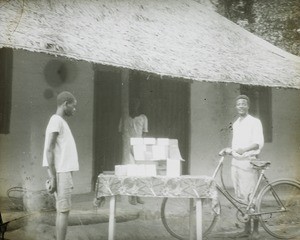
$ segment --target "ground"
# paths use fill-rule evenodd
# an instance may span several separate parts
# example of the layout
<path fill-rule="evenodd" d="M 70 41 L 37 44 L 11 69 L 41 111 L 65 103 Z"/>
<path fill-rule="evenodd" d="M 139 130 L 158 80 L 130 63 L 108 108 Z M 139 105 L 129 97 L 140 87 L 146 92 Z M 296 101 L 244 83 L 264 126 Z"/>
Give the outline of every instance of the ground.
<path fill-rule="evenodd" d="M 133 206 L 129 205 L 126 196 L 117 200 L 117 211 L 116 240 L 154 240 L 170 240 L 175 239 L 165 229 L 160 218 L 160 211 L 161 199 L 145 198 L 145 204 Z M 93 192 L 88 194 L 76 195 L 73 198 L 73 209 L 71 213 L 70 218 L 67 236 L 67 240 L 99 240 L 108 238 L 108 225 L 109 205 L 107 201 L 101 208 L 96 208 L 93 203 L 94 197 Z M 5 239 L 14 240 L 54 240 L 55 227 L 54 226 L 55 212 L 51 211 L 34 211 L 30 212 L 15 211 L 7 199 L 2 198 L 0 202 L 1 209 L 4 222 L 10 220 L 31 214 L 31 215 L 9 223 L 9 228 L 5 235 Z M 233 239 L 233 235 L 243 230 L 243 225 L 236 220 L 236 210 L 231 207 L 225 199 L 221 199 L 222 207 L 222 211 L 217 223 L 212 232 L 206 239 L 216 240 L 223 239 Z M 269 240 L 274 238 L 270 236 L 262 229 L 260 231 L 262 240 Z"/>

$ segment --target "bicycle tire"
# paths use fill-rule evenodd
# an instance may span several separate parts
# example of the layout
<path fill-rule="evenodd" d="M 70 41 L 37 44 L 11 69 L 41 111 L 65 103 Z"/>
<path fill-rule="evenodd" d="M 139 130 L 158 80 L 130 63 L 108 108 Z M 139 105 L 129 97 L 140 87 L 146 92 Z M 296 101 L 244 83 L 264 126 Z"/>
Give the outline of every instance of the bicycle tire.
<path fill-rule="evenodd" d="M 268 233 L 274 237 L 282 239 L 289 239 L 294 238 L 300 236 L 300 183 L 289 179 L 283 179 L 271 183 L 265 186 L 260 192 L 258 196 L 257 206 L 259 215 L 260 222 L 262 226 Z M 282 209 L 281 207 L 280 200 L 287 211 L 275 213 L 270 212 L 275 211 Z M 279 196 L 280 201 L 276 200 L 276 196 Z M 275 190 L 276 194 L 273 194 Z"/>
<path fill-rule="evenodd" d="M 189 209 L 190 204 L 189 199 L 177 198 L 164 198 L 161 205 L 161 216 L 162 222 L 167 231 L 174 237 L 181 240 L 189 239 Z M 211 209 L 210 201 L 207 199 L 205 199 L 202 204 L 202 208 L 203 214 L 202 218 L 203 232 L 203 236 L 208 235 L 213 228 L 217 220 L 217 214 L 213 213 Z M 195 212 L 195 205 L 193 208 L 194 215 L 193 219 L 196 219 Z"/>

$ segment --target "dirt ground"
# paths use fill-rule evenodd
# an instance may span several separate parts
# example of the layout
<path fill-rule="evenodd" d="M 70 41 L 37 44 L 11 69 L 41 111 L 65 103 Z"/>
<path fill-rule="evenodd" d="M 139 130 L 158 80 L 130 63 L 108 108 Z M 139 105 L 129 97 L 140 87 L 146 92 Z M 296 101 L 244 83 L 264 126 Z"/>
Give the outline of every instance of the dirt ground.
<path fill-rule="evenodd" d="M 160 240 L 170 240 L 175 239 L 166 230 L 161 222 L 160 213 L 160 208 L 162 199 L 145 198 L 145 204 L 133 206 L 128 204 L 126 196 L 117 200 L 117 211 L 116 240 L 151 240 L 155 239 Z M 73 196 L 73 210 L 71 211 L 67 236 L 67 240 L 93 240 L 108 239 L 108 227 L 109 203 L 107 202 L 100 208 L 96 208 L 93 203 L 94 197 L 93 193 L 78 195 Z M 54 224 L 55 218 L 55 211 L 44 212 L 38 211 L 28 212 L 16 211 L 11 208 L 7 199 L 2 199 L 0 207 L 2 212 L 3 222 L 8 221 L 25 216 L 28 216 L 9 223 L 8 231 L 5 234 L 5 239 L 12 240 L 55 240 L 55 228 Z M 234 239 L 234 235 L 243 230 L 243 224 L 236 220 L 236 210 L 231 207 L 226 200 L 221 199 L 222 206 L 222 210 L 216 225 L 212 231 L 205 239 L 219 240 L 220 239 Z M 260 231 L 262 240 L 275 239 L 269 235 L 262 229 Z M 243 240 L 248 238 L 239 238 Z"/>

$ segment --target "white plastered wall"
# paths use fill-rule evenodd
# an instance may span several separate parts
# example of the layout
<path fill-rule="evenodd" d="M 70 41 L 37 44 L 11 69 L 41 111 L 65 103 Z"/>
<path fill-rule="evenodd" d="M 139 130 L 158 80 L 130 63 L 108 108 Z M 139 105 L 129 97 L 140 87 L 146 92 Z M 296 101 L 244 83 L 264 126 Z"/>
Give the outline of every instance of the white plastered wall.
<path fill-rule="evenodd" d="M 234 99 L 239 93 L 239 84 L 233 84 L 194 82 L 191 88 L 191 150 L 190 154 L 191 158 L 190 169 L 191 174 L 196 175 L 212 175 L 217 163 L 218 157 L 217 152 L 224 147 L 230 146 L 231 138 L 230 126 L 236 117 L 236 113 L 234 107 Z M 271 167 L 266 173 L 268 177 L 272 180 L 279 178 L 295 178 L 300 179 L 300 113 L 299 109 L 300 99 L 300 91 L 292 89 L 282 89 L 272 88 L 272 105 L 273 137 L 272 142 L 266 143 L 260 156 L 261 160 L 272 161 Z M 230 158 L 224 165 L 224 175 L 227 183 L 231 185 L 230 176 Z"/>
<path fill-rule="evenodd" d="M 75 192 L 89 192 L 91 187 L 93 152 L 92 150 L 93 140 L 93 81 L 94 75 L 91 63 L 79 61 L 73 61 L 63 58 L 56 58 L 50 55 L 35 53 L 19 50 L 14 50 L 13 55 L 12 103 L 10 129 L 10 133 L 6 135 L 0 135 L 0 176 L 1 180 L 0 187 L 0 196 L 5 196 L 8 189 L 17 186 L 22 186 L 32 190 L 39 190 L 44 189 L 44 184 L 47 177 L 47 169 L 42 167 L 42 154 L 44 142 L 45 131 L 49 118 L 56 110 L 56 94 L 65 90 L 72 92 L 78 100 L 77 111 L 76 115 L 69 119 L 69 124 L 73 133 L 78 149 L 80 165 L 80 171 L 74 174 Z M 66 64 L 67 68 L 73 69 L 68 74 L 65 82 L 57 87 L 50 87 L 45 78 L 44 69 L 48 62 L 55 59 L 60 60 Z M 44 97 L 44 91 L 47 89 L 54 93 L 53 97 L 48 99 Z"/>

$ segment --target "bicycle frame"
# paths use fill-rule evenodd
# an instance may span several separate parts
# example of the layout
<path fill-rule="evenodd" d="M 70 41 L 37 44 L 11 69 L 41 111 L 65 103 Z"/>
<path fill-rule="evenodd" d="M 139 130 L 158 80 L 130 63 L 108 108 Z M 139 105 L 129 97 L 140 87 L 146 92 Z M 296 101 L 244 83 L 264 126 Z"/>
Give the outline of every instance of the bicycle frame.
<path fill-rule="evenodd" d="M 276 192 L 270 184 L 268 180 L 264 174 L 265 173 L 265 169 L 261 169 L 259 177 L 254 190 L 251 196 L 250 200 L 248 204 L 240 202 L 229 194 L 226 189 L 223 189 L 217 182 L 216 185 L 217 189 L 221 192 L 232 205 L 244 216 L 244 215 L 249 216 L 257 216 L 265 214 L 275 213 L 282 212 L 286 211 L 286 209 L 278 196 Z M 272 190 L 272 193 L 277 202 L 281 207 L 281 209 L 277 211 L 263 212 L 255 212 L 256 210 L 254 209 L 256 197 L 258 196 L 258 189 L 263 179 L 266 183 L 266 184 L 270 186 Z M 224 162 L 225 156 L 222 156 L 212 176 L 213 179 L 215 179 Z M 241 206 L 239 205 L 243 205 L 246 206 L 246 210 L 243 210 Z"/>
<path fill-rule="evenodd" d="M 252 218 L 258 219 L 265 230 L 267 232 L 274 237 L 282 239 L 289 239 L 299 235 L 299 221 L 298 214 L 299 210 L 300 182 L 290 179 L 280 179 L 270 182 L 265 175 L 265 171 L 271 162 L 259 161 L 251 161 L 253 168 L 260 172 L 258 179 L 248 203 L 245 203 L 234 197 L 227 189 L 222 177 L 223 175 L 222 168 L 225 156 L 220 153 L 221 158 L 212 176 L 213 180 L 215 180 L 218 173 L 221 177 L 222 185 L 215 181 L 216 188 L 237 210 L 237 218 L 240 222 L 245 223 L 251 221 Z M 181 239 L 185 239 L 185 236 L 190 234 L 189 229 L 180 230 L 182 234 L 173 230 L 178 224 L 178 222 L 172 223 L 165 213 L 167 198 L 164 198 L 161 208 L 161 216 L 163 224 L 169 233 L 176 238 Z M 206 229 L 205 233 L 208 234 L 214 226 L 219 216 L 210 214 L 206 222 Z M 290 195 L 296 196 L 291 198 L 286 199 L 286 196 L 292 196 Z M 284 205 L 287 201 L 292 203 L 290 205 Z M 190 202 L 190 212 L 192 207 L 195 208 Z M 287 192 L 281 192 L 287 188 Z M 207 208 L 203 208 L 204 210 L 208 210 Z M 281 201 L 281 196 L 284 201 Z M 290 214 L 285 214 L 287 212 Z"/>

